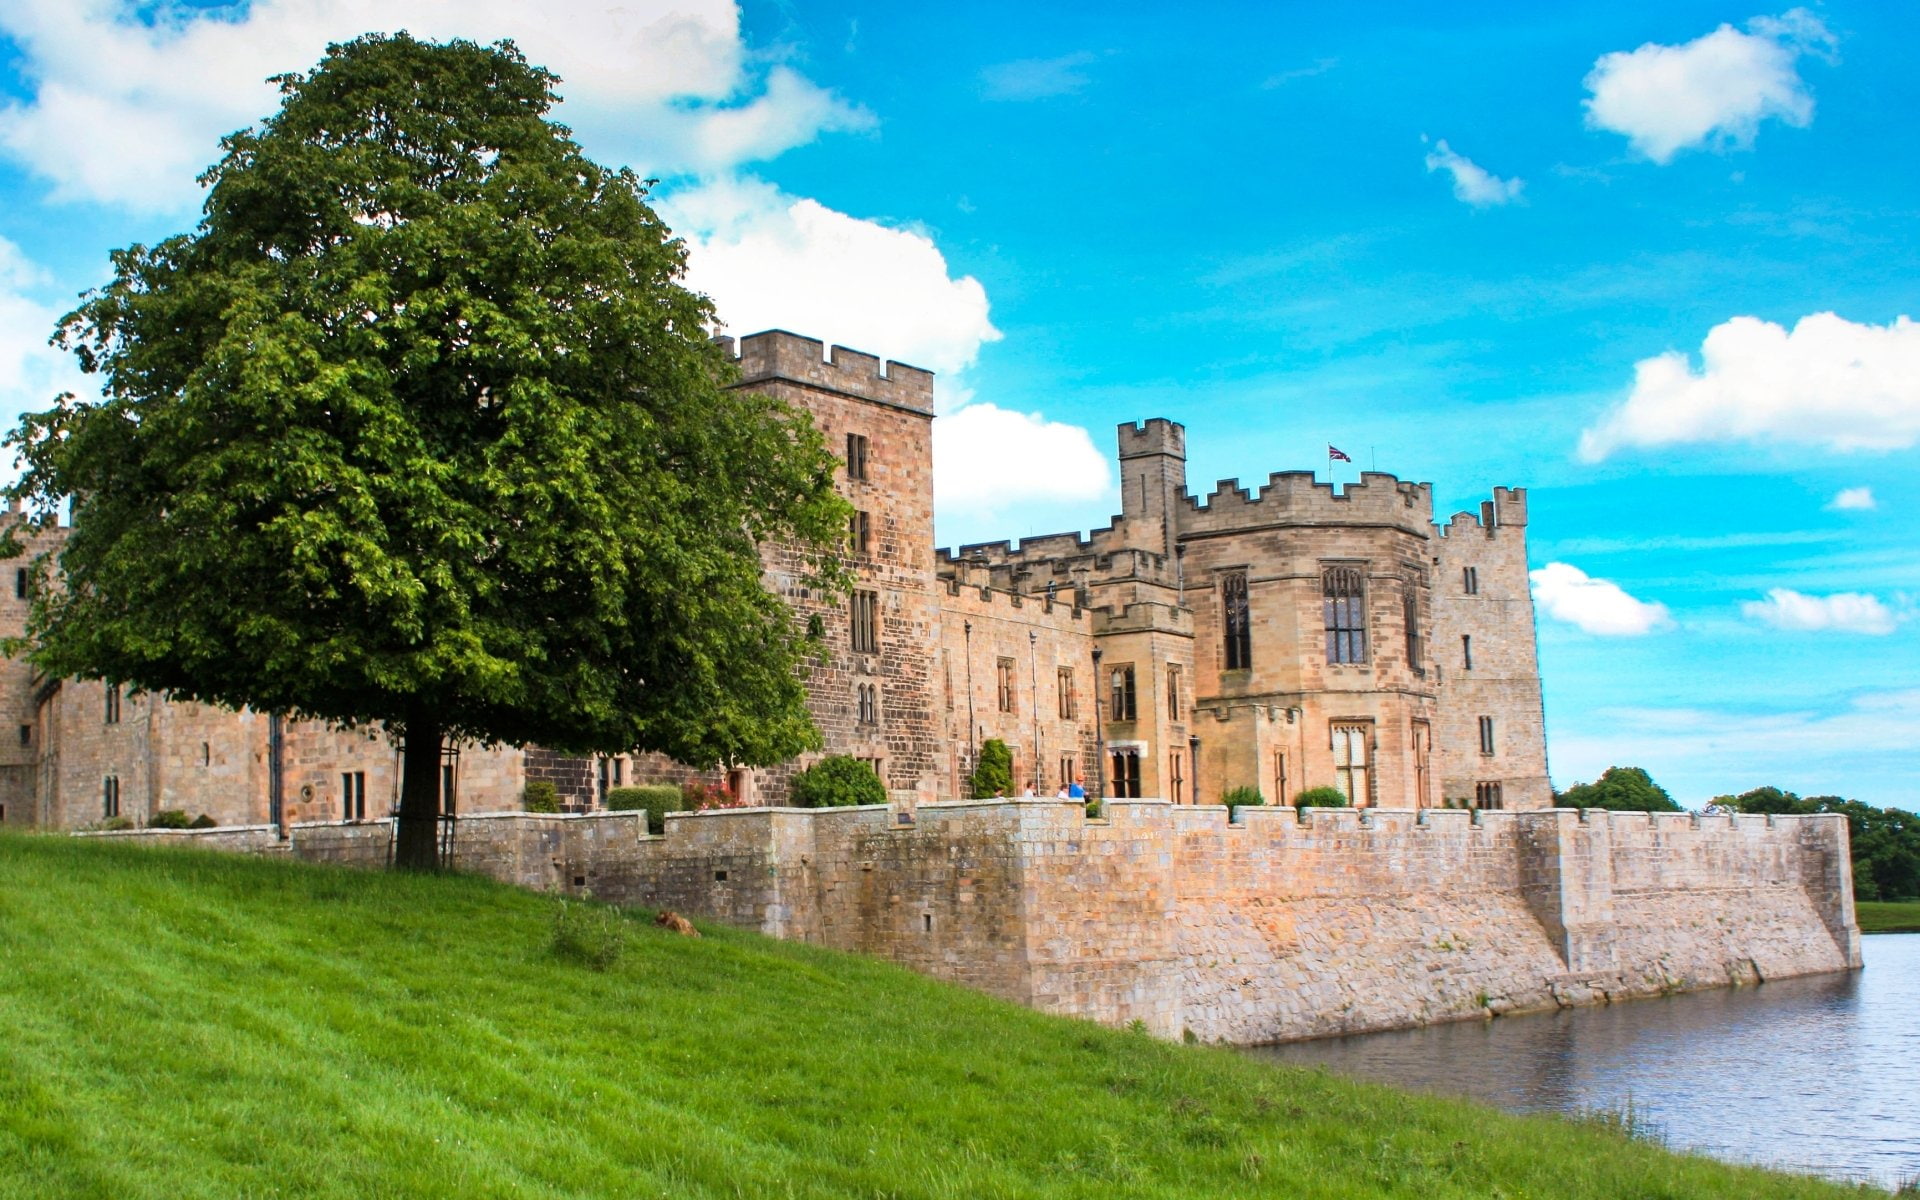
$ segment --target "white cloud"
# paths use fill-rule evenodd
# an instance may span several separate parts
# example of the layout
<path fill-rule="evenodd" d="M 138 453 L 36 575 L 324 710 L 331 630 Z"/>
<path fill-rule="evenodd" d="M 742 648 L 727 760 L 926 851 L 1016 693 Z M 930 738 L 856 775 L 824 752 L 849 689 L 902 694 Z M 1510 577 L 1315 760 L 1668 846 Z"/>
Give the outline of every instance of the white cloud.
<path fill-rule="evenodd" d="M 1435 149 L 1425 156 L 1427 171 L 1443 170 L 1451 174 L 1455 198 L 1477 207 L 1507 204 L 1519 198 L 1525 183 L 1519 178 L 1505 179 L 1493 175 L 1467 158 L 1451 150 L 1444 138 L 1435 144 Z"/>
<path fill-rule="evenodd" d="M 26 258 L 12 242 L 0 237 L 0 425 L 12 429 L 21 413 L 47 409 L 61 392 L 90 393 L 98 389 L 79 372 L 71 357 L 50 347 L 48 341 L 63 310 L 46 305 L 34 296 L 48 281 L 45 272 Z M 11 476 L 9 461 L 0 461 L 0 475 Z"/>
<path fill-rule="evenodd" d="M 1635 150 L 1657 163 L 1667 163 L 1681 150 L 1704 145 L 1750 147 L 1761 121 L 1771 117 L 1800 128 L 1812 122 L 1815 101 L 1797 71 L 1799 57 L 1807 53 L 1831 59 L 1835 37 L 1815 15 L 1798 7 L 1778 17 L 1757 17 L 1748 22 L 1745 33 L 1728 25 L 1682 45 L 1645 44 L 1634 50 L 1601 55 L 1583 82 L 1592 95 L 1584 102 L 1588 126 L 1626 135 Z"/>
<path fill-rule="evenodd" d="M 1640 636 L 1672 625 L 1665 605 L 1638 600 L 1609 580 L 1590 578 L 1585 572 L 1567 563 L 1554 562 L 1529 573 L 1535 602 L 1554 619 L 1571 624 L 1587 633 L 1604 636 Z"/>
<path fill-rule="evenodd" d="M 229 8 L 192 7 L 182 0 L 16 0 L 0 9 L 0 30 L 21 52 L 17 71 L 31 86 L 31 98 L 0 108 L 0 150 L 50 182 L 57 198 L 100 201 L 146 211 L 172 211 L 195 203 L 194 177 L 216 157 L 218 138 L 273 111 L 276 98 L 265 76 L 313 67 L 328 44 L 370 31 L 408 30 L 425 39 L 515 40 L 530 60 L 563 76 L 561 115 L 593 153 L 655 174 L 722 170 L 803 144 L 824 131 L 870 127 L 873 117 L 783 66 L 773 66 L 762 80 L 740 37 L 738 9 L 728 0 L 623 0 L 622 5 L 566 0 L 535 6 L 507 0 L 256 0 L 236 19 Z"/>
<path fill-rule="evenodd" d="M 1079 92 L 1091 81 L 1083 68 L 1096 60 L 1090 52 L 1078 52 L 1050 59 L 1022 59 L 987 67 L 981 73 L 984 97 L 990 100 L 1024 101 L 1048 98 Z"/>
<path fill-rule="evenodd" d="M 989 403 L 975 403 L 934 421 L 935 505 L 942 511 L 1007 512 L 1027 503 L 1079 502 L 1099 499 L 1111 488 L 1107 458 L 1095 447 L 1087 429 L 1046 419 L 1043 415 L 1006 410 Z"/>
<path fill-rule="evenodd" d="M 1860 486 L 1844 489 L 1837 493 L 1827 507 L 1839 511 L 1857 511 L 1874 510 L 1878 506 L 1870 487 Z"/>
<path fill-rule="evenodd" d="M 1793 631 L 1836 631 L 1875 635 L 1892 634 L 1900 619 L 1874 595 L 1862 593 L 1837 593 L 1824 596 L 1814 596 L 1783 588 L 1768 590 L 1765 600 L 1742 602 L 1742 615 L 1777 629 Z"/>
<path fill-rule="evenodd" d="M 1840 792 L 1877 804 L 1914 804 L 1913 780 L 1920 771 L 1912 730 L 1920 727 L 1920 690 L 1864 694 L 1845 706 L 1819 710 L 1767 713 L 1687 708 L 1599 708 L 1580 715 L 1589 727 L 1551 735 L 1555 779 L 1591 779 L 1612 764 L 1640 764 L 1688 804 L 1767 783 L 1807 795 Z M 1866 774 L 1886 790 L 1860 794 L 1854 781 Z"/>
<path fill-rule="evenodd" d="M 1887 326 L 1856 324 L 1829 312 L 1803 317 L 1792 330 L 1752 316 L 1738 316 L 1712 328 L 1702 345 L 1700 370 L 1696 371 L 1685 353 L 1674 351 L 1636 363 L 1634 388 L 1626 401 L 1581 436 L 1580 457 L 1595 462 L 1622 447 L 1727 440 L 1774 441 L 1825 446 L 1840 451 L 1902 449 L 1920 440 L 1920 327 L 1903 315 Z"/>
<path fill-rule="evenodd" d="M 782 328 L 951 376 L 973 363 L 981 346 L 1002 336 L 991 323 L 985 288 L 972 276 L 952 277 L 942 252 L 926 234 L 853 217 L 755 180 L 723 179 L 672 193 L 660 200 L 661 213 L 689 242 L 689 285 L 712 296 L 728 330 L 737 335 Z"/>

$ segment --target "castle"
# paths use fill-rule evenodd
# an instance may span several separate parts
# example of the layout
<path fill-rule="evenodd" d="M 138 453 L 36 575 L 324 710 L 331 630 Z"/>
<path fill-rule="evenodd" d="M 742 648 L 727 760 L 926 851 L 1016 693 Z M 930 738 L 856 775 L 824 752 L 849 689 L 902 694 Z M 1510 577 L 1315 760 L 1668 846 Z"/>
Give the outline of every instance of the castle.
<path fill-rule="evenodd" d="M 1605 813 L 1551 809 L 1526 562 L 1524 492 L 1501 487 L 1474 513 L 1434 525 L 1429 487 L 1372 472 L 1339 492 L 1304 473 L 1276 474 L 1256 493 L 1224 482 L 1202 501 L 1187 493 L 1182 426 L 1162 419 L 1119 427 L 1123 512 L 1104 530 L 934 551 L 930 374 L 779 331 L 731 344 L 741 381 L 808 410 L 843 458 L 856 588 L 843 603 L 810 595 L 794 562 L 774 550 L 764 561 L 767 583 L 829 633 L 808 693 L 828 750 L 868 760 L 888 787 L 886 807 L 782 808 L 795 763 L 720 773 L 748 808 L 670 814 L 655 835 L 645 813 L 603 811 L 609 787 L 697 774 L 656 756 L 575 758 L 539 749 L 457 749 L 442 760 L 445 847 L 454 866 L 529 887 L 678 911 L 897 961 L 1044 1010 L 1213 1040 L 1257 1042 L 1379 1029 L 1854 968 L 1861 964 L 1844 817 Z M 15 659 L 0 665 L 0 696 L 20 728 L 0 759 L 0 820 L 55 829 L 149 819 L 163 809 L 211 816 L 218 828 L 94 834 L 369 866 L 387 862 L 399 759 L 382 735 L 129 694 L 102 682 L 45 678 Z M 986 739 L 1003 739 L 1043 798 L 956 800 Z M 1222 794 L 1243 786 L 1283 799 L 1311 786 L 1339 788 L 1350 808 L 1222 808 Z M 519 812 L 528 781 L 553 781 L 571 811 L 555 816 Z M 1075 776 L 1111 796 L 1100 819 L 1050 791 Z M 18 567 L 0 628 L 23 629 L 30 575 Z M 37 534 L 34 551 L 57 549 L 58 529 Z"/>
<path fill-rule="evenodd" d="M 1230 788 L 1251 787 L 1278 801 L 1313 786 L 1335 786 L 1357 807 L 1539 810 L 1551 804 L 1527 567 L 1525 490 L 1497 488 L 1479 510 L 1434 524 L 1431 487 L 1372 472 L 1340 491 L 1305 472 L 1276 473 L 1255 493 L 1226 480 L 1202 500 L 1187 492 L 1183 426 L 1161 418 L 1118 427 L 1122 511 L 1106 529 L 936 551 L 933 543 L 932 374 L 777 330 L 727 343 L 744 387 L 772 394 L 809 412 L 843 461 L 842 492 L 855 508 L 847 548 L 859 582 L 848 601 L 829 608 L 807 592 L 794 562 L 770 551 L 765 578 L 803 616 L 819 615 L 829 639 L 810 681 L 809 705 L 830 751 L 870 761 L 892 794 L 961 796 L 983 742 L 997 737 L 1013 750 L 1016 787 L 1029 781 L 1045 796 L 1075 777 L 1110 796 L 1214 804 Z M 20 659 L 0 665 L 0 701 L 19 733 L 0 744 L 0 822 L 74 829 L 120 816 L 140 825 L 161 809 L 207 815 L 222 826 L 384 818 L 397 799 L 399 759 L 383 735 L 126 693 L 107 682 L 42 678 Z M 570 811 L 592 811 L 614 785 L 692 779 L 697 773 L 654 756 L 578 758 L 543 750 L 461 748 L 442 765 L 447 807 L 468 814 L 518 809 L 528 780 L 550 779 Z M 735 768 L 714 779 L 751 804 L 779 804 L 801 760 L 773 768 Z M 24 631 L 29 572 L 16 564 L 14 586 L 0 596 L 0 633 Z M 64 531 L 44 531 L 29 552 L 54 550 Z"/>

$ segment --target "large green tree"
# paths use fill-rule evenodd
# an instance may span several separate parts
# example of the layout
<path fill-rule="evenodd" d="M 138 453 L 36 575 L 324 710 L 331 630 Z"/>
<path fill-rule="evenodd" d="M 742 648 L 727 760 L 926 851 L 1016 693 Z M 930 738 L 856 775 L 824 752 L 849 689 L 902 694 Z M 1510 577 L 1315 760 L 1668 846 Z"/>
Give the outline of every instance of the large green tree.
<path fill-rule="evenodd" d="M 1557 803 L 1564 807 L 1604 809 L 1622 811 L 1681 811 L 1681 806 L 1641 768 L 1613 766 L 1606 769 L 1598 779 L 1591 783 L 1576 783 L 1558 796 Z"/>
<path fill-rule="evenodd" d="M 813 585 L 832 593 L 846 584 L 836 557 L 847 511 L 833 489 L 833 462 L 809 417 L 769 398 L 726 389 L 732 369 L 708 337 L 710 302 L 681 286 L 685 251 L 646 203 L 643 181 L 593 164 L 548 115 L 557 78 L 527 63 L 512 45 L 425 44 L 403 34 L 334 45 L 312 73 L 280 76 L 280 111 L 225 140 L 194 232 L 115 253 L 113 279 L 65 319 L 57 336 L 104 385 L 100 399 L 64 398 L 10 435 L 27 468 L 14 488 L 43 525 L 70 502 L 74 529 L 49 573 L 65 583 L 38 589 L 26 643 L 36 664 L 55 674 L 105 678 L 171 696 L 348 723 L 383 722 L 405 745 L 397 862 L 414 868 L 434 865 L 439 756 L 449 737 L 589 751 L 659 750 L 692 764 L 775 762 L 818 745 L 800 680 L 809 634 L 761 581 L 761 547 L 796 551 Z"/>

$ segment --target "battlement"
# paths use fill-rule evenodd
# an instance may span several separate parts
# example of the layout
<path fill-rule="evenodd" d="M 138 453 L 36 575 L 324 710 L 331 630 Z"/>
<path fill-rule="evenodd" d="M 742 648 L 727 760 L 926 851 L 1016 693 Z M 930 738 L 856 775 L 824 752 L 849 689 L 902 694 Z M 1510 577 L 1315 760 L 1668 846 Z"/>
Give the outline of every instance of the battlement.
<path fill-rule="evenodd" d="M 1492 499 L 1481 502 L 1478 513 L 1463 510 L 1454 514 L 1446 524 L 1437 526 L 1440 537 L 1452 537 L 1475 533 L 1488 537 L 1496 537 L 1500 528 L 1509 527 L 1524 529 L 1527 524 L 1527 497 L 1525 488 L 1494 487 Z"/>
<path fill-rule="evenodd" d="M 1050 622 L 1084 635 L 1089 612 L 1075 604 L 1076 592 L 1070 588 L 1061 588 L 1052 593 L 1024 593 L 999 586 L 991 577 L 973 578 L 961 574 L 940 576 L 948 602 L 941 604 L 945 611 L 968 616 L 1013 616 L 1017 613 L 1022 620 L 1030 621 L 1043 617 L 1051 618 Z"/>
<path fill-rule="evenodd" d="M 1118 608 L 1106 607 L 1094 609 L 1093 631 L 1097 634 L 1112 634 L 1142 632 L 1164 632 L 1191 637 L 1193 633 L 1193 618 L 1190 610 L 1174 605 L 1151 601 L 1137 601 Z"/>
<path fill-rule="evenodd" d="M 1149 455 L 1164 455 L 1185 461 L 1184 426 L 1164 418 L 1150 418 L 1143 422 L 1124 422 L 1118 425 L 1118 457 L 1121 461 Z"/>
<path fill-rule="evenodd" d="M 786 382 L 928 414 L 933 412 L 933 372 L 891 361 L 777 329 L 737 339 L 723 336 L 716 339 L 741 369 L 740 386 L 749 388 L 772 382 Z"/>
<path fill-rule="evenodd" d="M 1388 473 L 1364 472 L 1359 482 L 1337 491 L 1333 484 L 1318 482 L 1310 471 L 1274 472 L 1256 496 L 1240 486 L 1238 480 L 1222 480 L 1204 501 L 1190 495 L 1180 525 L 1182 535 L 1222 532 L 1269 525 L 1386 525 L 1426 537 L 1432 518 L 1431 484 L 1403 481 Z"/>

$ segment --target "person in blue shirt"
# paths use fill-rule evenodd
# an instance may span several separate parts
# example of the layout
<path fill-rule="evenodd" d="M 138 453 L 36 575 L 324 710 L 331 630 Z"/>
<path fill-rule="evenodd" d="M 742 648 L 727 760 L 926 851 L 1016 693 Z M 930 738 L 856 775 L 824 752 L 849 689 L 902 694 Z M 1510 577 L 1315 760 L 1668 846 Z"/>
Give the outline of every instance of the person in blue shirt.
<path fill-rule="evenodd" d="M 1085 800 L 1087 793 L 1080 778 L 1076 777 L 1067 787 L 1067 796 L 1072 799 Z"/>

